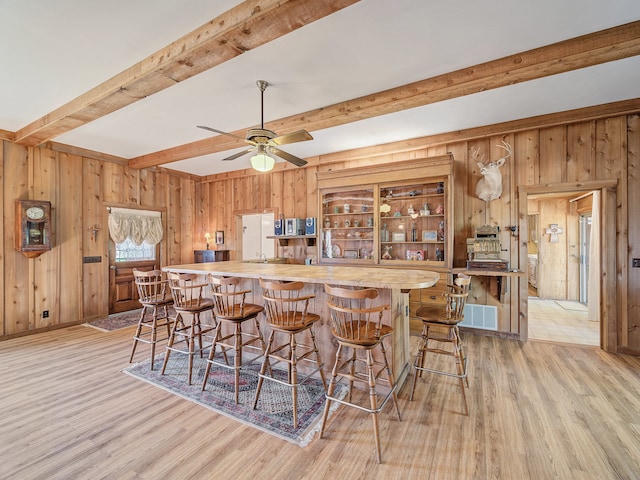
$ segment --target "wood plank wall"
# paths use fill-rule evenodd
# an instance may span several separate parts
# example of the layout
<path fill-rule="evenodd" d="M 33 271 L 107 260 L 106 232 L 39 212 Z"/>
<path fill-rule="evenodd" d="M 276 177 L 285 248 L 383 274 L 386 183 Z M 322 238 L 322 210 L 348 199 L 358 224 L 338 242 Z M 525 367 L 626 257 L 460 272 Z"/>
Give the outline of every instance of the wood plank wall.
<path fill-rule="evenodd" d="M 192 234 L 197 202 L 195 181 L 182 175 L 172 174 L 163 169 L 135 170 L 121 164 L 40 148 L 25 147 L 4 141 L 0 150 L 0 174 L 3 189 L 2 200 L 3 224 L 0 228 L 0 256 L 2 260 L 0 274 L 0 339 L 108 316 L 109 289 L 107 206 L 120 206 L 132 208 L 147 208 L 161 211 L 166 221 L 166 235 L 161 248 L 161 265 L 193 262 Z M 35 259 L 28 259 L 14 249 L 15 200 L 24 198 L 44 199 L 52 201 L 52 223 L 53 249 Z M 101 256 L 102 263 L 82 263 L 85 256 Z M 95 225 L 99 228 L 96 242 L 91 237 L 91 230 Z M 49 310 L 49 317 L 44 319 L 40 313 Z"/>
<path fill-rule="evenodd" d="M 640 353 L 640 271 L 629 269 L 632 255 L 640 256 L 640 218 L 629 218 L 628 206 L 631 200 L 639 201 L 638 155 L 640 151 L 640 121 L 638 115 L 622 116 L 490 135 L 459 141 L 446 142 L 439 136 L 436 143 L 430 144 L 428 137 L 421 146 L 419 141 L 401 142 L 328 155 L 310 160 L 308 167 L 303 169 L 278 164 L 276 170 L 269 174 L 256 174 L 250 170 L 214 176 L 197 186 L 205 190 L 201 198 L 217 198 L 224 193 L 227 202 L 218 201 L 202 207 L 210 229 L 224 229 L 228 249 L 236 250 L 237 225 L 234 219 L 235 214 L 273 209 L 285 216 L 317 216 L 317 192 L 314 179 L 316 172 L 419 158 L 452 152 L 454 159 L 455 188 L 453 193 L 456 213 L 454 217 L 455 244 L 454 266 L 464 266 L 466 259 L 466 238 L 473 235 L 475 228 L 486 223 L 500 226 L 504 257 L 516 268 L 526 269 L 526 265 L 519 265 L 518 248 L 526 248 L 526 240 L 510 234 L 504 227 L 519 224 L 517 212 L 517 186 L 522 185 L 541 185 L 614 179 L 618 180 L 617 197 L 618 252 L 617 265 L 618 303 L 621 307 L 618 316 L 619 345 L 627 351 Z M 486 161 L 500 158 L 504 152 L 496 146 L 504 139 L 514 147 L 514 155 L 503 168 L 503 196 L 487 205 L 473 195 L 480 174 L 472 152 L 479 148 Z M 476 278 L 469 302 L 497 306 L 499 313 L 499 331 L 518 334 L 519 297 L 517 285 L 513 284 L 504 303 L 496 300 L 494 278 Z M 549 287 L 569 298 L 576 298 L 576 268 L 574 265 Z M 561 257 L 565 264 L 571 262 L 571 252 L 564 248 Z M 562 201 L 563 218 L 574 217 Z M 575 239 L 577 232 L 565 227 L 565 234 Z"/>
<path fill-rule="evenodd" d="M 472 236 L 475 228 L 486 223 L 501 226 L 504 254 L 514 268 L 527 268 L 519 263 L 519 249 L 527 247 L 526 240 L 510 234 L 504 227 L 520 223 L 517 212 L 518 186 L 617 179 L 617 319 L 618 349 L 640 355 L 640 269 L 631 269 L 631 258 L 640 258 L 640 215 L 629 215 L 629 205 L 640 205 L 640 115 L 630 114 L 594 120 L 510 131 L 504 125 L 484 127 L 462 139 L 460 132 L 310 158 L 306 169 L 278 164 L 273 172 L 261 175 L 249 170 L 217 175 L 197 180 L 160 169 L 134 170 L 120 164 L 56 152 L 43 148 L 29 149 L 4 141 L 0 167 L 4 193 L 0 202 L 5 219 L 0 238 L 2 265 L 0 284 L 2 291 L 0 338 L 106 315 L 108 280 L 105 204 L 144 206 L 163 211 L 167 232 L 163 247 L 163 264 L 192 263 L 192 250 L 205 247 L 205 232 L 225 231 L 225 248 L 236 258 L 239 214 L 269 211 L 292 217 L 317 216 L 316 172 L 420 158 L 452 152 L 454 159 L 455 248 L 454 266 L 464 266 L 466 258 L 466 238 Z M 13 213 L 16 198 L 50 198 L 54 206 L 56 246 L 51 253 L 30 261 L 14 251 Z M 497 145 L 504 139 L 514 147 L 514 154 L 503 167 L 503 197 L 488 204 L 473 195 L 480 173 L 472 154 L 478 147 L 487 160 L 500 158 L 503 152 Z M 470 302 L 497 306 L 499 311 L 499 331 L 518 335 L 520 298 L 516 284 L 511 286 L 504 304 L 495 299 L 493 279 L 475 279 Z M 307 253 L 303 244 L 288 247 L 282 254 L 299 259 Z M 82 256 L 102 255 L 103 264 L 82 264 Z M 99 242 L 90 240 L 89 227 L 100 224 Z M 54 313 L 44 322 L 37 313 L 46 307 Z"/>

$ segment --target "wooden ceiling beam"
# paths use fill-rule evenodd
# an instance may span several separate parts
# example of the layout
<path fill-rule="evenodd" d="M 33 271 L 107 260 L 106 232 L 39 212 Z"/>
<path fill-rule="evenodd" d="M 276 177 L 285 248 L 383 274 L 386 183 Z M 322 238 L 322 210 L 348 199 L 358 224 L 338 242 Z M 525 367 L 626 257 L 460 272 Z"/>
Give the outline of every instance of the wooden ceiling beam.
<path fill-rule="evenodd" d="M 36 146 L 98 118 L 115 111 L 229 60 L 245 52 L 256 48 L 355 3 L 360 0 L 337 0 L 319 2 L 315 0 L 247 0 L 96 87 L 19 130 L 15 134 L 15 142 L 29 146 Z"/>
<path fill-rule="evenodd" d="M 388 90 L 266 123 L 264 127 L 282 134 L 303 128 L 311 132 L 378 116 L 515 84 L 634 56 L 640 55 L 640 20 L 631 23 L 549 45 Z M 216 136 L 130 159 L 129 166 L 136 168 L 143 168 L 218 152 L 245 145 L 242 141 L 231 141 L 223 136 Z M 230 132 L 244 138 L 246 129 Z"/>

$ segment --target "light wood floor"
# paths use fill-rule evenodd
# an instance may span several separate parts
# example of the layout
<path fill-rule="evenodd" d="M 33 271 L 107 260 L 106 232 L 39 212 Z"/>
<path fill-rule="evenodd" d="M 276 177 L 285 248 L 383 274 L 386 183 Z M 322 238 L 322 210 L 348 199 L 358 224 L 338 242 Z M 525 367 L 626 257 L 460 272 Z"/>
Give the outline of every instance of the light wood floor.
<path fill-rule="evenodd" d="M 419 382 L 414 402 L 408 402 L 406 388 L 400 392 L 403 421 L 399 423 L 389 411 L 380 415 L 384 465 L 376 464 L 371 424 L 367 414 L 342 407 L 328 424 L 327 439 L 315 439 L 305 449 L 260 432 L 121 373 L 127 365 L 132 329 L 106 333 L 82 325 L 0 343 L 0 479 L 41 479 L 253 479 L 491 479 L 637 479 L 640 471 L 640 358 L 607 354 L 592 347 L 576 347 L 533 341 L 524 344 L 511 340 L 465 335 L 465 341 L 469 362 L 469 417 L 461 416 L 462 404 L 454 378 L 430 377 Z"/>
<path fill-rule="evenodd" d="M 528 300 L 528 322 L 529 328 L 528 333 L 530 339 L 544 340 L 586 345 L 600 345 L 600 323 L 588 320 L 587 307 L 577 302 L 565 301 L 545 300 L 530 296 Z"/>

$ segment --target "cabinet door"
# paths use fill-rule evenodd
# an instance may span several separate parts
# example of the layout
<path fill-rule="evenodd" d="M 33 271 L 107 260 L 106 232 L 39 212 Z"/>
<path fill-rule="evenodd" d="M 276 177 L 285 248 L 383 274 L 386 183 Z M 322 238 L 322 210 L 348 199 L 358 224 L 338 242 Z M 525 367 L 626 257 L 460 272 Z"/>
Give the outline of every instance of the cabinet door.
<path fill-rule="evenodd" d="M 380 264 L 392 264 L 405 263 L 415 265 L 419 262 L 424 265 L 443 266 L 447 263 L 447 242 L 448 232 L 446 187 L 448 182 L 444 179 L 426 183 L 404 183 L 381 185 L 379 192 Z"/>
<path fill-rule="evenodd" d="M 321 216 L 319 228 L 321 233 L 320 258 L 320 263 L 350 263 L 369 264 L 374 263 L 377 256 L 375 248 L 374 235 L 375 237 L 374 191 L 373 187 L 363 187 L 350 190 L 330 190 L 321 192 Z"/>

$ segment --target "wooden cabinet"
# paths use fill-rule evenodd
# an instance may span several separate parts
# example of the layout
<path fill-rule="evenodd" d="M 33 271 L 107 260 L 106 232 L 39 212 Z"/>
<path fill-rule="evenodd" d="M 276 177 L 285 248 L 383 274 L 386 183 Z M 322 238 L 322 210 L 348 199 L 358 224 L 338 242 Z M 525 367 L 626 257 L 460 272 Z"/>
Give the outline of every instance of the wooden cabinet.
<path fill-rule="evenodd" d="M 323 264 L 343 263 L 450 269 L 452 265 L 453 234 L 451 230 L 452 200 L 449 190 L 452 183 L 452 158 L 448 155 L 409 162 L 399 162 L 378 167 L 354 168 L 342 171 L 318 172 L 319 204 L 319 260 Z"/>
<path fill-rule="evenodd" d="M 229 260 L 229 250 L 194 250 L 194 263 L 205 263 L 225 261 Z"/>

